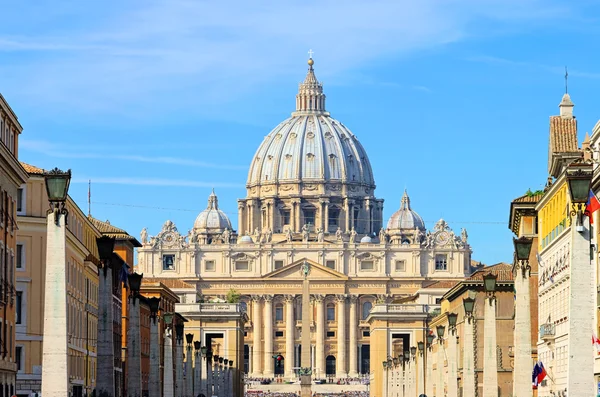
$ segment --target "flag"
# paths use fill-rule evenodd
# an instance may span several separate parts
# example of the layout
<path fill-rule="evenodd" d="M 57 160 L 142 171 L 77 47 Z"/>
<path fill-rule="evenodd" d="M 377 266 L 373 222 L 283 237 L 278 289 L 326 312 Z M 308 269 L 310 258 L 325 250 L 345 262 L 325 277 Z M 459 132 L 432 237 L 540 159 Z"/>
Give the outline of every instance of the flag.
<path fill-rule="evenodd" d="M 120 270 L 119 277 L 119 281 L 123 283 L 123 285 L 127 288 L 129 288 L 128 281 L 128 276 L 129 272 L 128 271 L 128 267 L 126 263 L 123 263 L 123 264 Z"/>
<path fill-rule="evenodd" d="M 589 217 L 590 224 L 593 224 L 593 213 L 598 210 L 600 209 L 600 202 L 592 190 L 590 190 L 588 199 L 584 213 L 586 215 Z"/>
<path fill-rule="evenodd" d="M 533 389 L 537 389 L 538 387 L 546 376 L 547 374 L 544 367 L 542 361 L 538 361 L 534 366 L 532 374 L 532 385 Z"/>
<path fill-rule="evenodd" d="M 540 252 L 536 253 L 536 257 L 538 262 L 538 264 L 540 267 L 544 267 L 543 262 L 539 253 Z"/>
<path fill-rule="evenodd" d="M 596 349 L 598 355 L 600 355 L 600 339 L 595 335 L 597 334 L 593 333 L 592 338 L 592 343 L 593 345 Z"/>

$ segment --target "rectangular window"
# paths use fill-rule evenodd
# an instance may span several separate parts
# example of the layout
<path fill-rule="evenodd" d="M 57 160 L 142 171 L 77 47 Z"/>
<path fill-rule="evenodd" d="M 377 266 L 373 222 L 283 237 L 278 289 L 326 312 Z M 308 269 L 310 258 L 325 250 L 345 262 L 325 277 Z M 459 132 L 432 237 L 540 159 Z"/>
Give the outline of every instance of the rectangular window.
<path fill-rule="evenodd" d="M 20 269 L 24 268 L 24 258 L 25 260 L 24 253 L 24 245 L 21 243 L 17 243 L 16 248 L 16 269 Z"/>
<path fill-rule="evenodd" d="M 282 331 L 276 331 L 275 333 L 275 337 L 282 337 L 284 336 L 284 332 Z"/>
<path fill-rule="evenodd" d="M 369 271 L 374 270 L 374 262 L 372 261 L 361 261 L 360 264 L 360 269 L 363 270 Z"/>
<path fill-rule="evenodd" d="M 18 188 L 17 193 L 17 200 L 16 207 L 17 213 L 19 213 L 23 211 L 24 205 L 23 207 L 24 193 L 24 189 L 22 188 Z"/>
<path fill-rule="evenodd" d="M 16 292 L 15 313 L 15 320 L 16 324 L 21 324 L 22 318 L 22 291 L 18 291 Z"/>
<path fill-rule="evenodd" d="M 174 270 L 174 266 L 175 256 L 174 254 L 169 254 L 167 255 L 163 255 L 163 270 Z"/>
<path fill-rule="evenodd" d="M 328 338 L 331 338 L 335 337 L 335 331 L 327 331 L 327 334 L 326 334 Z"/>
<path fill-rule="evenodd" d="M 287 209 L 283 209 L 281 214 L 282 216 L 283 225 L 290 225 L 291 213 L 291 211 Z"/>
<path fill-rule="evenodd" d="M 439 270 L 443 271 L 447 270 L 447 255 L 445 254 L 437 254 L 435 258 L 435 270 Z"/>
<path fill-rule="evenodd" d="M 279 305 L 275 307 L 275 320 L 278 322 L 283 321 L 283 306 Z"/>
<path fill-rule="evenodd" d="M 205 271 L 215 271 L 216 269 L 215 261 L 213 260 L 205 260 Z"/>
<path fill-rule="evenodd" d="M 305 209 L 303 210 L 304 218 L 304 224 L 311 225 L 315 225 L 315 210 L 313 209 Z"/>
<path fill-rule="evenodd" d="M 274 268 L 275 270 L 283 268 L 284 264 L 284 261 L 282 260 L 276 260 L 274 264 Z"/>
<path fill-rule="evenodd" d="M 21 358 L 22 352 L 22 346 L 17 346 L 16 349 L 16 359 L 17 371 L 21 371 L 22 369 L 22 356 Z"/>
<path fill-rule="evenodd" d="M 400 272 L 404 272 L 406 267 L 405 264 L 406 264 L 405 260 L 398 260 L 396 261 L 395 262 L 395 271 Z"/>
<path fill-rule="evenodd" d="M 441 304 L 442 298 L 436 298 L 435 300 L 435 304 L 437 305 Z"/>
<path fill-rule="evenodd" d="M 370 335 L 370 331 L 363 331 L 362 335 L 364 336 L 362 337 L 369 337 Z"/>
<path fill-rule="evenodd" d="M 328 305 L 327 308 L 327 321 L 335 321 L 335 307 L 332 305 Z"/>
<path fill-rule="evenodd" d="M 336 261 L 334 260 L 327 260 L 326 263 L 326 267 L 330 268 L 331 269 L 335 269 Z"/>
<path fill-rule="evenodd" d="M 249 262 L 247 261 L 236 261 L 235 264 L 235 270 L 238 271 L 248 271 L 249 269 Z"/>
<path fill-rule="evenodd" d="M 340 211 L 339 209 L 334 209 L 330 208 L 328 212 L 328 226 L 333 228 L 337 226 L 338 226 Z"/>

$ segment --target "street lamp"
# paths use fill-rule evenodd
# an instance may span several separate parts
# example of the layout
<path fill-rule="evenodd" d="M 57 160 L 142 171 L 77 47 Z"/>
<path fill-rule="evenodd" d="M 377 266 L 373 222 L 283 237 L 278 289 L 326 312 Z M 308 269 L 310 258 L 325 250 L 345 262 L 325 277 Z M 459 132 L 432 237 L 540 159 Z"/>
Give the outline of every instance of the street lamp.
<path fill-rule="evenodd" d="M 449 325 L 449 329 L 450 331 L 454 331 L 456 328 L 458 314 L 453 312 L 451 313 L 447 313 L 447 316 Z"/>
<path fill-rule="evenodd" d="M 184 332 L 184 325 L 182 322 L 178 322 L 180 323 L 175 324 L 176 335 L 178 343 L 179 342 L 183 342 Z"/>
<path fill-rule="evenodd" d="M 431 346 L 435 337 L 432 333 L 428 333 L 426 337 L 428 347 L 432 348 L 431 347 Z"/>
<path fill-rule="evenodd" d="M 199 341 L 194 341 L 193 343 L 195 351 L 198 352 L 201 350 L 201 342 Z M 204 356 L 204 352 L 202 355 Z"/>
<path fill-rule="evenodd" d="M 576 216 L 576 232 L 584 232 L 583 219 L 583 212 L 582 210 L 586 202 L 588 201 L 592 176 L 592 164 L 582 162 L 582 160 L 576 160 L 570 164 L 566 169 L 566 176 L 571 202 L 571 216 Z"/>
<path fill-rule="evenodd" d="M 437 335 L 441 342 L 441 339 L 442 341 L 445 333 L 445 327 L 442 325 L 438 325 L 436 328 Z"/>
<path fill-rule="evenodd" d="M 475 300 L 474 298 L 466 297 L 468 298 L 463 298 L 463 305 L 465 313 L 466 318 L 470 321 L 472 319 L 474 310 Z"/>
<path fill-rule="evenodd" d="M 410 347 L 411 358 L 412 356 L 413 360 L 416 356 L 417 347 L 414 346 Z"/>
<path fill-rule="evenodd" d="M 164 313 L 162 316 L 163 319 L 168 328 L 170 328 L 172 324 L 173 317 L 173 313 Z"/>
<path fill-rule="evenodd" d="M 65 201 L 67 199 L 71 176 L 71 171 L 70 169 L 64 172 L 57 168 L 54 168 L 53 170 L 45 172 L 44 176 L 47 194 L 51 210 L 54 214 L 54 222 L 58 226 L 61 213 L 66 216 L 68 213 L 65 207 Z M 67 224 L 66 217 L 65 219 L 65 225 Z"/>
<path fill-rule="evenodd" d="M 424 342 L 422 341 L 417 342 L 418 348 L 420 355 L 423 355 L 424 347 Z"/>
<path fill-rule="evenodd" d="M 153 297 L 149 298 L 148 299 L 148 303 L 150 310 L 150 315 L 152 319 L 156 319 L 160 306 L 160 302 L 161 298 Z"/>
<path fill-rule="evenodd" d="M 497 275 L 490 273 L 488 273 L 483 276 L 484 287 L 484 291 L 487 293 L 489 300 L 491 306 L 492 303 L 494 299 L 495 301 L 495 296 L 497 281 Z"/>
<path fill-rule="evenodd" d="M 518 261 L 528 261 L 533 243 L 533 239 L 523 236 L 517 239 L 513 238 L 513 241 L 515 249 L 516 257 Z"/>
<path fill-rule="evenodd" d="M 474 353 L 473 349 L 463 349 L 463 395 L 466 396 L 475 395 L 476 387 L 475 383 L 474 360 Z M 473 298 L 467 297 L 463 299 L 463 306 L 465 314 L 465 320 L 463 329 L 464 333 L 464 346 L 473 346 L 474 341 L 473 326 L 473 315 L 475 303 L 475 299 Z"/>
<path fill-rule="evenodd" d="M 189 347 L 190 345 L 190 348 L 193 342 L 193 339 L 194 335 L 190 333 L 185 335 L 186 341 Z"/>

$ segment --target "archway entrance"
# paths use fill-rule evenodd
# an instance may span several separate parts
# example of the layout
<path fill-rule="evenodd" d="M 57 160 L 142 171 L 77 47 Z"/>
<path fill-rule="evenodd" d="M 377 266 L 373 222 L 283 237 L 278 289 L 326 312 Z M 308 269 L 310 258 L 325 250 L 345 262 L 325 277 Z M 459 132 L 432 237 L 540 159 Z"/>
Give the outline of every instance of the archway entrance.
<path fill-rule="evenodd" d="M 336 371 L 336 358 L 333 356 L 331 355 L 326 357 L 326 375 L 335 375 Z"/>

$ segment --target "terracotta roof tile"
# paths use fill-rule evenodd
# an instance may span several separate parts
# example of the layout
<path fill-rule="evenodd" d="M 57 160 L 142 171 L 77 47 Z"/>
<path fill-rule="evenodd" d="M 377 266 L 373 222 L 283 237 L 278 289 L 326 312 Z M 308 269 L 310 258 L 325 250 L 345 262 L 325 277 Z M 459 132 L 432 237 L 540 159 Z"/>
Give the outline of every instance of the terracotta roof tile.
<path fill-rule="evenodd" d="M 428 285 L 423 287 L 423 288 L 442 289 L 451 289 L 461 281 L 455 280 L 440 280 L 432 283 Z"/>
<path fill-rule="evenodd" d="M 497 264 L 489 266 L 477 271 L 465 280 L 482 281 L 484 275 L 488 273 L 492 273 L 498 276 L 498 281 L 514 281 L 512 269 L 512 265 L 502 262 Z"/>
<path fill-rule="evenodd" d="M 30 174 L 36 174 L 41 175 L 46 171 L 38 167 L 22 162 L 20 162 L 24 169 Z"/>
<path fill-rule="evenodd" d="M 577 133 L 577 121 L 573 118 L 563 118 L 560 116 L 550 116 L 550 149 L 552 153 L 578 152 Z"/>
<path fill-rule="evenodd" d="M 514 203 L 537 203 L 544 196 L 543 192 L 537 194 L 533 193 L 531 194 L 527 194 L 517 198 L 512 201 Z"/>
<path fill-rule="evenodd" d="M 114 237 L 118 240 L 128 240 L 132 241 L 133 245 L 137 247 L 141 247 L 142 246 L 135 237 L 130 235 L 123 229 L 111 225 L 109 221 L 101 221 L 88 215 L 88 218 L 93 225 L 103 234 Z"/>
<path fill-rule="evenodd" d="M 170 289 L 195 288 L 195 286 L 179 279 L 165 278 L 143 278 L 142 283 L 161 283 Z"/>

